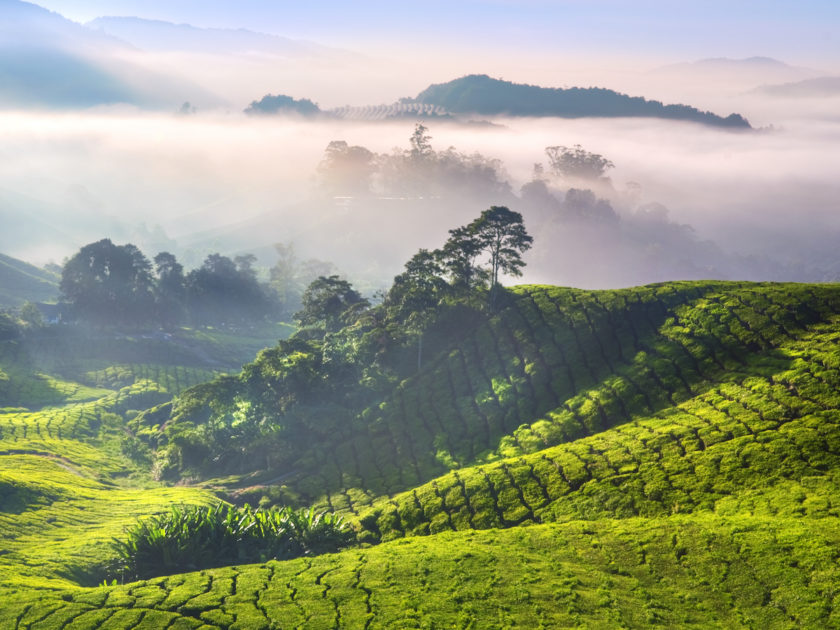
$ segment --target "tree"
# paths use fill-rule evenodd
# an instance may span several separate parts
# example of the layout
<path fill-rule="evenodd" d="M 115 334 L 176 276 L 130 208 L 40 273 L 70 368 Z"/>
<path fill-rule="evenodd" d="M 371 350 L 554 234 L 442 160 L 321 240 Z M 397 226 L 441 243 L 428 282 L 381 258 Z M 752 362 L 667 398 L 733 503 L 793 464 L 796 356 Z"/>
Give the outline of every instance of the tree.
<path fill-rule="evenodd" d="M 486 279 L 486 275 L 482 269 L 476 265 L 476 260 L 484 246 L 470 225 L 449 230 L 450 237 L 439 254 L 442 264 L 449 274 L 454 289 L 461 293 L 467 293 L 478 286 L 482 286 Z"/>
<path fill-rule="evenodd" d="M 566 213 L 570 218 L 581 219 L 595 223 L 615 223 L 620 219 L 609 202 L 603 199 L 598 199 L 593 191 L 588 189 L 584 190 L 570 188 L 565 195 L 564 206 Z"/>
<path fill-rule="evenodd" d="M 371 177 L 376 169 L 375 154 L 363 146 L 351 146 L 345 141 L 331 141 L 326 148 L 324 157 L 318 168 L 318 172 L 325 187 L 331 194 L 336 195 L 355 196 L 366 195 L 370 193 Z"/>
<path fill-rule="evenodd" d="M 430 142 L 432 138 L 428 133 L 428 128 L 421 123 L 417 123 L 410 139 L 410 148 L 408 155 L 413 162 L 420 162 L 429 160 L 434 158 L 435 154 Z"/>
<path fill-rule="evenodd" d="M 172 327 L 181 322 L 185 313 L 186 286 L 183 268 L 174 255 L 168 252 L 159 252 L 154 259 L 157 281 L 155 287 L 155 298 L 158 318 L 161 324 L 166 327 Z"/>
<path fill-rule="evenodd" d="M 483 251 L 489 258 L 489 270 L 491 305 L 495 305 L 495 299 L 499 284 L 499 275 L 503 273 L 514 276 L 521 276 L 524 263 L 521 254 L 531 248 L 533 239 L 525 229 L 521 214 L 502 206 L 492 206 L 466 227 L 468 231 L 475 236 Z"/>
<path fill-rule="evenodd" d="M 6 341 L 16 339 L 20 336 L 20 331 L 19 327 L 13 318 L 8 313 L 0 312 L 0 341 Z M 3 380 L 0 380 L 0 385 L 3 385 Z"/>
<path fill-rule="evenodd" d="M 41 312 L 37 305 L 30 301 L 26 301 L 20 308 L 20 319 L 31 328 L 40 328 L 44 326 L 44 320 Z"/>
<path fill-rule="evenodd" d="M 256 281 L 257 280 L 256 271 L 253 266 L 257 261 L 257 257 L 253 254 L 248 253 L 243 255 L 235 256 L 233 260 L 238 273 L 243 277 Z"/>
<path fill-rule="evenodd" d="M 294 315 L 301 325 L 307 327 L 323 327 L 325 332 L 336 332 L 351 319 L 353 314 L 369 306 L 369 302 L 353 289 L 350 283 L 336 275 L 332 275 L 328 277 L 321 276 L 311 283 L 307 288 L 302 297 L 302 309 Z"/>
<path fill-rule="evenodd" d="M 336 267 L 331 263 L 315 259 L 299 260 L 292 242 L 286 243 L 276 243 L 274 247 L 278 257 L 277 261 L 270 270 L 270 285 L 276 297 L 282 316 L 291 316 L 301 308 L 301 301 L 302 295 L 308 285 L 321 276 L 328 277 L 336 273 Z"/>
<path fill-rule="evenodd" d="M 190 272 L 186 278 L 187 296 L 191 317 L 202 323 L 220 323 L 259 319 L 269 312 L 269 301 L 256 278 L 252 266 L 253 260 L 247 256 L 237 258 L 239 265 L 228 257 L 215 253 L 208 256 L 201 267 Z"/>
<path fill-rule="evenodd" d="M 449 286 L 444 277 L 444 269 L 441 263 L 440 251 L 431 252 L 421 248 L 405 265 L 405 272 L 395 277 L 393 285 L 386 295 L 385 304 L 390 316 L 398 320 L 404 328 L 417 336 L 418 349 L 417 358 L 417 369 L 421 369 L 422 363 L 423 333 L 435 317 L 436 310 L 441 300 L 448 292 Z"/>
<path fill-rule="evenodd" d="M 563 177 L 570 177 L 591 180 L 596 180 L 604 176 L 606 170 L 614 167 L 613 163 L 599 154 L 588 152 L 581 145 L 577 144 L 572 147 L 562 146 L 554 146 L 546 147 L 545 151 L 549 159 L 552 170 L 557 175 Z"/>
<path fill-rule="evenodd" d="M 123 324 L 136 325 L 149 320 L 152 310 L 153 300 L 151 264 L 136 246 L 129 244 L 122 246 L 115 245 L 107 238 L 85 246 L 64 265 L 60 286 L 63 298 L 73 306 L 81 317 L 100 324 Z"/>
<path fill-rule="evenodd" d="M 248 115 L 262 115 L 295 114 L 303 116 L 315 116 L 321 113 L 321 111 L 317 104 L 306 98 L 298 99 L 285 95 L 277 95 L 267 94 L 258 101 L 252 101 L 250 105 L 243 112 Z"/>

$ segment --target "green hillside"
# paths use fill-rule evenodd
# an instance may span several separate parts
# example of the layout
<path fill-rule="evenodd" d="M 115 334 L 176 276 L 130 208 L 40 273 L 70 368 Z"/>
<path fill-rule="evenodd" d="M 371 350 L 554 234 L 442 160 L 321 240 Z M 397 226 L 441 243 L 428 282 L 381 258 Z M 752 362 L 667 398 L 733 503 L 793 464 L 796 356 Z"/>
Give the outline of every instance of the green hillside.
<path fill-rule="evenodd" d="M 469 75 L 441 84 L 431 85 L 414 98 L 405 101 L 437 106 L 451 113 L 521 116 L 553 116 L 569 118 L 592 117 L 640 117 L 690 121 L 720 127 L 738 129 L 750 129 L 750 123 L 738 113 L 724 117 L 683 104 L 664 104 L 659 101 L 630 96 L 606 88 L 551 88 L 515 83 L 482 75 Z"/>
<path fill-rule="evenodd" d="M 12 307 L 19 306 L 26 302 L 54 301 L 58 296 L 58 285 L 59 279 L 57 275 L 16 259 L 0 254 L 0 307 Z"/>
<path fill-rule="evenodd" d="M 342 371 L 329 371 L 330 361 L 311 356 L 312 348 L 323 348 L 326 357 L 356 342 L 346 330 L 316 345 L 286 343 L 263 352 L 237 376 L 190 388 L 223 370 L 210 363 L 236 345 L 231 339 L 113 339 L 108 351 L 86 344 L 6 343 L 0 367 L 7 376 L 0 425 L 0 627 L 28 628 L 613 627 L 825 628 L 840 625 L 840 546 L 840 285 L 674 282 L 611 292 L 525 285 L 508 291 L 497 313 L 450 322 L 449 334 L 429 335 L 422 367 L 360 393 L 335 388 Z M 342 514 L 352 521 L 360 546 L 337 553 L 183 574 L 116 586 L 98 586 L 114 558 L 107 541 L 141 516 L 163 512 L 171 503 L 210 504 L 216 493 L 236 502 L 313 506 Z M 227 417 L 259 404 L 260 386 L 298 374 L 287 369 L 302 362 L 322 395 L 302 399 L 272 420 L 290 432 L 294 415 L 306 424 L 333 417 L 329 426 L 308 430 L 283 457 L 250 457 L 232 466 L 181 468 L 178 486 L 155 482 L 148 471 L 176 453 L 183 458 Z M 329 391 L 346 397 L 343 410 L 329 404 Z M 127 361 L 126 343 L 141 360 Z"/>

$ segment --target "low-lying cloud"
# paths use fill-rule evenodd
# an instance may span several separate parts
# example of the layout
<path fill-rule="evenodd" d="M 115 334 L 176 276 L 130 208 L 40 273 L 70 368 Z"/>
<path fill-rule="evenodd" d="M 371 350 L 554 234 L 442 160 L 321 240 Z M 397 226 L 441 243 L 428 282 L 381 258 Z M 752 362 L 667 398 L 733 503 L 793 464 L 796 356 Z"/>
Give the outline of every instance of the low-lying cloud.
<path fill-rule="evenodd" d="M 415 121 L 366 122 L 247 117 L 238 112 L 201 112 L 187 116 L 152 114 L 115 108 L 69 114 L 10 112 L 0 114 L 1 158 L 5 166 L 0 176 L 0 212 L 6 225 L 0 251 L 39 263 L 59 261 L 85 243 L 108 235 L 116 240 L 140 240 L 139 246 L 170 248 L 193 263 L 209 252 L 262 251 L 267 265 L 271 243 L 293 241 L 302 253 L 331 261 L 373 285 L 395 275 L 406 258 L 418 248 L 440 245 L 448 230 L 479 214 L 487 200 L 470 200 L 454 190 L 435 199 L 384 200 L 376 197 L 332 199 L 318 187 L 317 169 L 329 141 L 343 140 L 381 155 L 407 147 Z M 452 146 L 465 155 L 475 152 L 501 160 L 515 194 L 532 178 L 535 162 L 546 163 L 545 146 L 578 144 L 613 161 L 609 184 L 595 186 L 597 196 L 608 200 L 623 221 L 621 234 L 603 228 L 574 226 L 544 214 L 524 217 L 538 228 L 528 279 L 605 287 L 675 277 L 710 275 L 774 279 L 828 279 L 840 270 L 833 249 L 840 230 L 840 183 L 836 179 L 840 121 L 813 114 L 825 105 L 808 101 L 788 110 L 778 127 L 751 132 L 726 132 L 693 124 L 641 119 L 510 119 L 493 121 L 492 126 L 426 120 L 433 148 L 440 152 Z M 714 241 L 681 263 L 663 252 L 676 243 L 673 229 L 645 228 L 637 208 L 655 202 L 667 208 L 666 225 L 688 224 L 694 229 L 693 242 Z M 637 274 L 623 269 L 633 257 L 615 252 L 640 247 Z M 558 180 L 549 186 L 561 203 L 567 185 Z M 520 200 L 499 200 L 516 210 Z"/>

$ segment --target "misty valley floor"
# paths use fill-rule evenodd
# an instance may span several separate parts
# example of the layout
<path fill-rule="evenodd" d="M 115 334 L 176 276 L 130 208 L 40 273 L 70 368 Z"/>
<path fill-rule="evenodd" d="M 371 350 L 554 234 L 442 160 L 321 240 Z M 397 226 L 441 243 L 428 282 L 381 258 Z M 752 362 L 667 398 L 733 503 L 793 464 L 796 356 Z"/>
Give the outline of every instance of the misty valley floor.
<path fill-rule="evenodd" d="M 27 339 L 0 347 L 0 573 L 0 628 L 410 628 L 567 627 L 824 628 L 840 626 L 840 331 L 840 285 L 675 282 L 614 291 L 589 291 L 543 286 L 515 287 L 505 308 L 436 356 L 341 430 L 312 445 L 278 483 L 301 504 L 336 511 L 350 518 L 360 544 L 339 553 L 187 573 L 126 584 L 97 586 L 109 558 L 109 541 L 138 518 L 164 511 L 171 503 L 211 504 L 216 494 L 245 488 L 246 479 L 219 479 L 196 485 L 164 486 L 125 456 L 127 420 L 219 372 L 217 365 L 243 364 L 275 336 L 191 338 L 176 348 L 154 340 Z M 143 362 L 124 361 L 125 355 L 142 356 Z"/>

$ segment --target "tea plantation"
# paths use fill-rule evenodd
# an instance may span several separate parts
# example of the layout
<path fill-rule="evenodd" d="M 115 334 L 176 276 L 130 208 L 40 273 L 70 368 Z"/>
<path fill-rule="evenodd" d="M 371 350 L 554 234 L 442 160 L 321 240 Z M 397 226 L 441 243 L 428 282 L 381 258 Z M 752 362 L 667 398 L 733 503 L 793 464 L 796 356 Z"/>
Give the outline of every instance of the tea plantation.
<path fill-rule="evenodd" d="M 840 628 L 840 285 L 676 282 L 609 292 L 527 285 L 510 290 L 501 312 L 480 322 L 374 403 L 303 449 L 286 469 L 169 485 L 152 480 L 149 447 L 131 434 L 132 419 L 186 389 L 253 357 L 236 353 L 234 338 L 111 339 L 101 344 L 68 339 L 8 342 L 0 355 L 0 570 L 0 628 L 505 628 L 612 627 Z M 142 517 L 165 512 L 173 505 L 212 505 L 215 490 L 236 501 L 277 501 L 339 513 L 353 524 L 357 544 L 338 553 L 203 570 L 123 584 L 100 585 L 114 559 L 111 542 Z"/>

